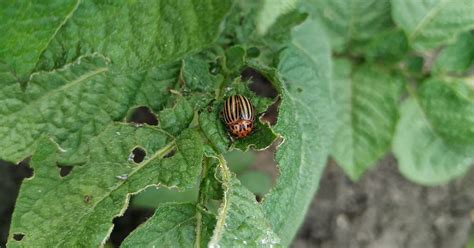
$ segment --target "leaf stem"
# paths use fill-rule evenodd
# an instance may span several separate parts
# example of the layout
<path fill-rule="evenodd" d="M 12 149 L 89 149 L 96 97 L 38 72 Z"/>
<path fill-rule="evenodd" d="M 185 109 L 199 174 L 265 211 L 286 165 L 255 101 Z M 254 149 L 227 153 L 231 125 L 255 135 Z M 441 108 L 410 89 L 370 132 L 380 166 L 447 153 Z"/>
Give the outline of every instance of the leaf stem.
<path fill-rule="evenodd" d="M 228 196 L 230 188 L 229 185 L 231 177 L 231 173 L 228 167 L 225 159 L 221 153 L 217 157 L 221 171 L 222 175 L 222 184 L 224 191 L 224 195 L 222 203 L 218 213 L 217 220 L 213 235 L 209 243 L 209 247 L 213 248 L 218 247 L 218 243 L 221 237 L 223 229 L 224 229 L 225 221 L 229 207 Z"/>

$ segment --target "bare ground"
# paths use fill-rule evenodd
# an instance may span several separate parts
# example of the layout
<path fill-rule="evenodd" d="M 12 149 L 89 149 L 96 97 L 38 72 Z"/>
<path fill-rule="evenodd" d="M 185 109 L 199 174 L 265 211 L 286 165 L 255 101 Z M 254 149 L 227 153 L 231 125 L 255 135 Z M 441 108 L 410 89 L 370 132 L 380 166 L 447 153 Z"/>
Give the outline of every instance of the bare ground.
<path fill-rule="evenodd" d="M 436 187 L 426 187 L 415 184 L 402 177 L 398 171 L 395 160 L 392 156 L 388 156 L 377 165 L 367 172 L 358 183 L 351 182 L 334 162 L 330 162 L 322 178 L 319 190 L 313 201 L 305 221 L 293 243 L 292 247 L 299 248 L 309 247 L 330 248 L 357 248 L 361 247 L 378 248 L 422 248 L 426 247 L 441 248 L 460 248 L 465 247 L 474 222 L 474 168 L 464 177 L 445 185 Z"/>

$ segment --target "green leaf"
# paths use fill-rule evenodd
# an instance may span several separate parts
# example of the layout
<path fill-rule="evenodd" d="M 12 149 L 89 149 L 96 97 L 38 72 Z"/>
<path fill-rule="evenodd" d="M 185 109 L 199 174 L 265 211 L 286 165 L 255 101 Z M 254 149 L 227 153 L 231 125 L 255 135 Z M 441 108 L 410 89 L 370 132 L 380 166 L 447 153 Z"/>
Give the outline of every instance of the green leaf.
<path fill-rule="evenodd" d="M 33 70 L 41 54 L 47 47 L 56 34 L 71 17 L 79 6 L 80 0 L 74 0 L 62 1 L 54 0 L 41 1 L 41 4 L 24 1 L 0 1 L 0 34 L 0 60 L 9 65 L 9 69 L 16 74 L 16 76 L 26 80 L 26 76 Z"/>
<path fill-rule="evenodd" d="M 404 33 L 400 30 L 392 30 L 375 35 L 368 44 L 359 48 L 369 62 L 375 62 L 387 64 L 399 62 L 400 60 L 404 58 L 409 49 L 408 41 Z"/>
<path fill-rule="evenodd" d="M 257 64 L 250 65 L 264 74 L 275 86 L 280 94 L 281 100 L 279 111 L 278 122 L 274 128 L 275 132 L 285 139 L 276 152 L 276 159 L 280 173 L 276 185 L 264 199 L 263 204 L 264 210 L 276 233 L 282 239 L 282 244 L 286 246 L 290 243 L 303 219 L 306 211 L 317 188 L 327 158 L 331 137 L 332 106 L 330 86 L 331 74 L 330 47 L 322 27 L 313 21 L 306 21 L 293 32 L 293 42 L 281 53 L 278 67 L 284 81 L 279 76 L 276 71 L 267 69 Z"/>
<path fill-rule="evenodd" d="M 192 130 L 186 130 L 174 141 L 167 133 L 153 128 L 117 124 L 109 127 L 90 144 L 95 148 L 91 152 L 87 163 L 79 167 L 75 167 L 71 173 L 65 177 L 60 177 L 56 162 L 56 145 L 46 139 L 42 139 L 32 159 L 32 166 L 35 175 L 22 185 L 13 215 L 9 239 L 9 247 L 29 247 L 33 246 L 46 247 L 75 247 L 80 246 L 95 247 L 106 242 L 113 224 L 113 218 L 122 214 L 128 203 L 129 196 L 151 185 L 181 189 L 188 189 L 194 186 L 201 171 L 200 167 L 203 156 L 203 145 L 199 134 Z M 130 159 L 131 151 L 138 146 L 146 152 L 145 160 L 137 164 Z M 13 237 L 17 232 L 25 235 L 21 241 L 16 241 Z"/>
<path fill-rule="evenodd" d="M 459 35 L 458 40 L 454 43 L 445 47 L 436 58 L 433 64 L 433 71 L 440 74 L 445 73 L 456 73 L 460 74 L 468 70 L 470 66 L 474 63 L 474 36 L 470 32 Z"/>
<path fill-rule="evenodd" d="M 131 233 L 124 241 L 120 247 L 205 247 L 210 239 L 215 221 L 215 217 L 204 212 L 201 218 L 197 217 L 196 212 L 199 211 L 193 204 L 184 204 L 168 203 L 157 208 L 155 214 L 144 224 Z M 201 231 L 201 235 L 197 236 L 195 229 L 198 221 L 202 221 L 205 229 Z"/>
<path fill-rule="evenodd" d="M 235 45 L 237 46 L 233 46 L 226 50 L 226 66 L 228 70 L 234 71 L 238 73 L 240 73 L 243 66 L 244 66 L 246 55 L 246 51 L 244 47 L 240 45 Z"/>
<path fill-rule="evenodd" d="M 180 132 L 188 127 L 193 119 L 194 113 L 193 107 L 190 104 L 185 98 L 180 97 L 177 101 L 173 108 L 164 109 L 159 113 L 160 127 L 164 130 L 173 135 L 179 134 Z"/>
<path fill-rule="evenodd" d="M 453 42 L 458 34 L 474 28 L 474 3 L 470 0 L 438 0 L 424 1 L 402 0 L 391 0 L 393 9 L 392 13 L 395 23 L 406 32 L 410 43 L 416 50 L 427 50 L 435 48 L 440 45 L 447 43 Z"/>
<path fill-rule="evenodd" d="M 352 70 L 350 62 L 343 60 L 336 60 L 333 76 L 334 90 L 333 94 L 336 104 L 336 115 L 338 119 L 335 123 L 336 133 L 331 150 L 331 154 L 351 179 L 356 180 L 371 166 L 386 153 L 390 146 L 398 117 L 397 105 L 399 100 L 403 84 L 400 78 L 392 75 L 375 66 L 365 65 Z"/>
<path fill-rule="evenodd" d="M 468 147 L 464 145 L 448 144 L 432 127 L 432 121 L 427 118 L 425 111 L 415 98 L 411 97 L 402 104 L 401 111 L 401 116 L 394 139 L 393 146 L 393 151 L 398 161 L 399 170 L 407 178 L 418 183 L 428 185 L 436 185 L 444 183 L 456 177 L 464 174 L 471 166 L 474 162 L 474 146 Z"/>
<path fill-rule="evenodd" d="M 153 65 L 158 65 L 176 60 L 191 52 L 198 51 L 216 39 L 221 21 L 230 7 L 230 0 L 192 0 L 176 1 L 172 0 L 154 1 L 132 1 L 124 3 L 88 0 L 82 2 L 74 13 L 51 41 L 49 46 L 44 52 L 37 66 L 36 70 L 49 70 L 57 68 L 76 60 L 78 56 L 95 53 L 99 53 L 109 58 L 113 64 L 122 69 L 142 70 Z"/>
<path fill-rule="evenodd" d="M 240 183 L 235 176 L 229 169 L 222 155 L 219 159 L 219 169 L 220 177 L 224 191 L 224 197 L 218 212 L 217 220 L 213 235 L 209 243 L 209 247 L 273 247 L 279 243 L 278 237 L 274 234 L 261 206 L 256 200 L 254 195 L 244 187 Z"/>
<path fill-rule="evenodd" d="M 110 67 L 108 60 L 101 56 L 82 57 L 76 62 L 60 70 L 33 74 L 27 88 L 23 91 L 12 74 L 3 70 L 0 65 L 0 80 L 3 86 L 0 96 L 0 101 L 4 103 L 0 107 L 0 159 L 12 161 L 19 161 L 31 154 L 35 147 L 37 139 L 44 134 L 53 138 L 66 151 L 61 160 L 67 163 L 76 163 L 85 161 L 88 140 L 97 135 L 111 122 L 124 119 L 131 107 L 140 105 L 149 106 L 154 110 L 162 108 L 169 97 L 168 88 L 174 87 L 180 68 L 180 64 L 173 64 L 151 69 L 144 73 L 126 76 Z"/>
<path fill-rule="evenodd" d="M 41 59 L 35 59 L 37 73 L 32 74 L 27 85 L 20 85 L 16 75 L 9 64 L 0 63 L 0 81 L 2 85 L 0 115 L 0 159 L 17 162 L 31 154 L 35 147 L 36 141 L 41 135 L 49 135 L 68 153 L 60 157 L 61 163 L 82 163 L 87 149 L 87 141 L 101 132 L 105 126 L 114 121 L 123 120 L 130 108 L 139 105 L 149 106 L 155 111 L 161 110 L 170 97 L 168 90 L 178 87 L 181 74 L 181 63 L 163 64 L 166 62 L 176 60 L 189 53 L 200 50 L 216 38 L 221 20 L 229 8 L 229 1 L 208 0 L 204 1 L 187 1 L 133 2 L 122 4 L 88 0 L 81 2 L 49 38 L 47 44 L 42 44 Z M 23 71 L 31 70 L 31 62 L 27 65 L 15 65 Z M 17 6 L 7 8 L 7 13 L 15 13 Z M 39 3 L 32 4 L 31 9 L 42 8 Z"/>
<path fill-rule="evenodd" d="M 212 93 L 220 84 L 222 80 L 221 74 L 215 75 L 210 74 L 210 65 L 211 61 L 204 57 L 203 53 L 198 55 L 192 56 L 184 59 L 183 63 L 182 72 L 182 77 L 183 83 L 187 89 L 196 92 L 201 92 Z"/>
<path fill-rule="evenodd" d="M 297 4 L 298 0 L 264 0 L 262 6 L 259 11 L 257 21 L 257 30 L 260 35 L 264 35 L 268 30 L 277 20 L 281 16 L 295 9 Z"/>
<path fill-rule="evenodd" d="M 331 39 L 331 45 L 335 50 L 340 52 L 345 50 L 350 47 L 352 42 L 362 42 L 370 40 L 374 35 L 383 31 L 392 26 L 392 22 L 390 16 L 390 0 L 384 0 L 312 0 L 305 3 L 312 12 L 313 16 L 321 20 L 325 26 Z"/>
<path fill-rule="evenodd" d="M 455 79 L 441 79 L 433 78 L 423 83 L 418 90 L 419 100 L 425 115 L 434 131 L 447 142 L 454 144 L 474 145 L 474 87 L 468 85 L 467 80 Z"/>

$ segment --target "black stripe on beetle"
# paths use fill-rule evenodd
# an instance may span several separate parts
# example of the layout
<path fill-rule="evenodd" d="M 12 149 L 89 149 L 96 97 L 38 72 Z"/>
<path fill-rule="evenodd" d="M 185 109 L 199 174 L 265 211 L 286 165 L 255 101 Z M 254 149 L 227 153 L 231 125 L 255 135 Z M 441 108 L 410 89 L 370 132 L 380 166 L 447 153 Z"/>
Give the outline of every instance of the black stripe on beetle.
<path fill-rule="evenodd" d="M 226 99 L 222 112 L 224 121 L 230 134 L 237 138 L 243 138 L 249 135 L 252 131 L 254 127 L 255 115 L 255 109 L 252 104 L 245 96 L 237 95 L 233 95 Z"/>

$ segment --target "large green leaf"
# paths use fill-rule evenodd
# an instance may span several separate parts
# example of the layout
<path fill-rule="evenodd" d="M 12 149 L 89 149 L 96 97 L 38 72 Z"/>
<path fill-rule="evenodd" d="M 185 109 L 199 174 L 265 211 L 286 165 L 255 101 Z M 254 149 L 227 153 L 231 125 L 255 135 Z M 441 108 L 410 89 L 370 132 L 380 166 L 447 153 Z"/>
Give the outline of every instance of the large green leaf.
<path fill-rule="evenodd" d="M 266 75 L 274 84 L 280 94 L 281 100 L 277 125 L 273 129 L 285 139 L 276 152 L 276 159 L 280 173 L 276 185 L 268 195 L 264 198 L 263 207 L 276 233 L 281 239 L 283 245 L 289 245 L 304 217 L 306 211 L 316 190 L 327 158 L 331 137 L 332 104 L 330 86 L 330 78 L 331 67 L 329 43 L 320 25 L 313 21 L 307 21 L 296 29 L 293 33 L 293 41 L 281 54 L 278 67 L 284 79 L 281 79 L 276 71 L 263 68 L 255 64 L 251 65 Z"/>
<path fill-rule="evenodd" d="M 132 1 L 123 3 L 114 1 L 87 0 L 82 2 L 68 22 L 58 32 L 48 48 L 44 52 L 37 66 L 36 70 L 50 70 L 71 62 L 81 55 L 95 53 L 99 53 L 111 59 L 112 63 L 123 69 L 141 70 L 150 66 L 176 60 L 190 52 L 199 50 L 217 38 L 220 23 L 230 7 L 230 0 L 192 0 L 176 1 L 172 0 L 150 1 Z"/>
<path fill-rule="evenodd" d="M 200 167 L 203 156 L 203 146 L 199 134 L 191 130 L 184 131 L 176 140 L 164 132 L 153 128 L 117 124 L 111 126 L 90 143 L 94 148 L 87 163 L 79 167 L 75 167 L 71 173 L 65 177 L 60 177 L 56 163 L 57 145 L 46 139 L 42 139 L 32 159 L 33 177 L 23 183 L 13 216 L 9 239 L 9 247 L 96 247 L 105 242 L 113 226 L 112 221 L 114 217 L 122 214 L 128 203 L 129 195 L 137 192 L 150 185 L 182 189 L 193 187 L 201 171 Z M 135 147 L 141 147 L 147 154 L 143 161 L 136 163 L 129 157 Z M 14 240 L 15 234 L 25 235 L 21 241 Z"/>
<path fill-rule="evenodd" d="M 336 132 L 331 154 L 351 179 L 356 180 L 371 166 L 386 153 L 390 146 L 398 117 L 397 106 L 403 84 L 400 78 L 391 75 L 374 66 L 365 65 L 353 70 L 349 61 L 343 60 L 336 60 L 333 75 L 334 90 L 333 94 L 336 104 Z"/>
<path fill-rule="evenodd" d="M 372 36 L 392 26 L 392 22 L 390 16 L 390 4 L 389 0 L 312 0 L 305 2 L 304 6 L 312 10 L 313 16 L 319 19 L 324 23 L 331 38 L 331 46 L 338 51 L 344 50 L 350 46 L 352 42 L 363 42 L 372 38 Z"/>
<path fill-rule="evenodd" d="M 57 22 L 61 12 L 71 9 L 66 5 L 48 14 L 56 17 L 45 19 L 45 30 L 38 29 L 40 40 L 48 40 L 38 45 L 31 45 L 14 55 L 7 53 L 17 50 L 10 47 L 16 40 L 0 43 L 0 50 L 6 61 L 0 63 L 0 83 L 2 87 L 0 94 L 0 137 L 0 159 L 17 162 L 30 155 L 34 149 L 37 138 L 43 135 L 51 136 L 67 153 L 60 158 L 61 162 L 68 163 L 83 162 L 88 140 L 99 133 L 108 123 L 124 119 L 130 108 L 139 105 L 147 105 L 156 111 L 161 110 L 170 96 L 168 90 L 179 86 L 180 72 L 192 67 L 183 67 L 178 63 L 163 63 L 176 60 L 187 54 L 201 49 L 217 38 L 220 23 L 230 6 L 230 1 L 209 0 L 205 1 L 132 1 L 125 4 L 110 2 L 85 0 L 78 3 L 63 22 Z M 26 15 L 14 14 L 18 11 L 39 10 L 46 11 L 41 3 L 30 3 L 29 5 L 9 6 L 0 18 L 5 18 L 13 14 L 17 18 L 22 18 Z M 40 71 L 31 75 L 27 84 L 20 84 L 17 73 L 32 71 L 34 66 Z M 38 20 L 28 19 L 23 36 L 33 31 Z M 1 37 L 13 36 L 17 26 L 11 26 L 9 21 Z"/>
<path fill-rule="evenodd" d="M 215 222 L 215 217 L 210 214 L 204 213 L 200 219 L 196 213 L 199 211 L 193 204 L 183 204 L 170 203 L 159 206 L 156 210 L 155 213 L 148 221 L 133 232 L 122 243 L 121 247 L 205 247 L 210 239 Z M 201 221 L 204 228 L 198 237 L 196 232 L 197 221 Z"/>
<path fill-rule="evenodd" d="M 70 0 L 66 1 L 58 0 L 47 0 L 37 4 L 26 1 L 0 1 L 0 60 L 8 64 L 10 69 L 19 77 L 23 80 L 35 66 L 41 54 L 49 45 L 51 41 L 62 27 L 71 17 L 78 7 L 80 0 Z"/>
<path fill-rule="evenodd" d="M 76 62 L 58 71 L 35 73 L 25 90 L 17 83 L 13 74 L 4 71 L 0 65 L 0 80 L 2 84 L 0 114 L 0 158 L 5 160 L 18 161 L 31 154 L 34 149 L 37 139 L 42 135 L 47 135 L 53 138 L 66 152 L 63 156 L 69 162 L 77 162 L 85 160 L 84 156 L 88 140 L 102 131 L 105 126 L 114 121 L 121 120 L 125 117 L 130 107 L 138 105 L 146 105 L 156 109 L 162 108 L 169 97 L 168 88 L 174 88 L 180 71 L 179 63 L 151 69 L 144 73 L 126 76 L 111 68 L 109 62 L 101 56 L 82 57 Z"/>
<path fill-rule="evenodd" d="M 402 106 L 402 116 L 396 132 L 393 150 L 399 162 L 400 171 L 408 178 L 416 182 L 429 185 L 436 185 L 447 181 L 466 172 L 474 162 L 474 89 L 469 78 L 463 79 L 433 78 L 424 82 L 420 87 Z"/>
<path fill-rule="evenodd" d="M 474 28 L 474 2 L 471 0 L 433 0 L 429 1 L 397 0 L 391 0 L 393 9 L 392 12 L 393 18 L 397 25 L 403 29 L 407 34 L 409 41 L 416 50 L 426 50 L 434 48 L 444 43 L 453 42 L 457 34 Z"/>
<path fill-rule="evenodd" d="M 403 103 L 401 110 L 401 118 L 394 139 L 393 150 L 398 161 L 398 165 L 402 174 L 409 179 L 421 184 L 430 185 L 435 185 L 444 183 L 453 178 L 464 174 L 471 166 L 474 162 L 474 147 L 467 147 L 463 145 L 447 143 L 432 127 L 432 120 L 428 119 L 423 108 L 415 98 L 411 97 Z"/>

